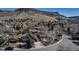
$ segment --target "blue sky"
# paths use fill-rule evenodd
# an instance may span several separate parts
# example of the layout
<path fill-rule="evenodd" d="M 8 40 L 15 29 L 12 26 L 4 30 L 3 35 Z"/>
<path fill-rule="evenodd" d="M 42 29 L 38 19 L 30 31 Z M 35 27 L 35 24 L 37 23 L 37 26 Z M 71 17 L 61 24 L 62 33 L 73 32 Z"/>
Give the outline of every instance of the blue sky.
<path fill-rule="evenodd" d="M 68 16 L 79 16 L 79 8 L 48 8 L 44 9 L 40 9 L 38 10 L 43 10 L 53 12 L 58 12 L 63 15 Z"/>
<path fill-rule="evenodd" d="M 79 8 L 35 8 L 37 9 L 45 11 L 54 12 L 58 12 L 63 15 L 68 16 L 79 16 Z M 0 8 L 2 10 L 15 10 L 17 8 Z"/>

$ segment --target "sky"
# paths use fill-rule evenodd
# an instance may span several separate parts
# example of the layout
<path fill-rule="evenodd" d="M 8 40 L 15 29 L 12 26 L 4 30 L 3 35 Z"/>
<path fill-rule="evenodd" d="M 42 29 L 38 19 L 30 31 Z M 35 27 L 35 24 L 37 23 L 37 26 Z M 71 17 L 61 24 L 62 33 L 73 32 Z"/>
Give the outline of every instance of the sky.
<path fill-rule="evenodd" d="M 53 12 L 58 12 L 63 15 L 65 16 L 69 16 L 67 17 L 72 16 L 79 16 L 79 8 L 36 8 L 36 9 L 44 11 Z M 16 10 L 16 8 L 0 8 L 0 10 Z"/>

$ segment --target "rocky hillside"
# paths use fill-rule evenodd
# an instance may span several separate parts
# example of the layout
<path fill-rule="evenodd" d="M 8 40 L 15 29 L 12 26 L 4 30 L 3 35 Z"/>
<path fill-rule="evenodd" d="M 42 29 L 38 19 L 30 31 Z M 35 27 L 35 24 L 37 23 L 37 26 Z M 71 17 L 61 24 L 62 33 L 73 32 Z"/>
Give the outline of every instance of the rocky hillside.
<path fill-rule="evenodd" d="M 57 12 L 47 12 L 34 9 L 30 8 L 18 8 L 20 9 L 16 9 L 15 11 L 0 11 L 0 47 L 5 47 L 3 46 L 7 47 L 4 49 L 6 50 L 10 48 L 18 48 L 27 49 L 36 48 L 40 48 L 54 44 L 58 42 L 62 39 L 62 35 L 64 34 L 71 35 L 74 37 L 74 34 L 77 34 L 76 36 L 78 36 L 77 32 L 78 33 L 79 32 L 78 28 L 79 30 L 79 24 L 75 22 L 70 20 L 71 19 L 67 17 L 62 15 Z"/>

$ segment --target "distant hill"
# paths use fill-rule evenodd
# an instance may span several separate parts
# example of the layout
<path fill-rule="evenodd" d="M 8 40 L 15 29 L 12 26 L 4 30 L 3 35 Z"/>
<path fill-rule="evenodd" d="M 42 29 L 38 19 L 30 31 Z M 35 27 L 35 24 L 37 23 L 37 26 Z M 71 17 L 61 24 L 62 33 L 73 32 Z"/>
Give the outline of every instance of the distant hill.
<path fill-rule="evenodd" d="M 17 8 L 16 10 L 12 11 L 3 11 L 3 9 L 1 13 L 0 11 L 0 19 L 11 19 L 9 18 L 15 19 L 13 18 L 18 19 L 22 19 L 31 18 L 35 20 L 47 20 L 45 21 L 52 20 L 56 20 L 56 18 L 65 19 L 69 18 L 60 14 L 58 13 L 60 12 L 52 12 L 42 11 L 32 8 Z"/>
<path fill-rule="evenodd" d="M 38 13 L 50 16 L 59 16 L 66 17 L 62 15 L 57 12 L 53 12 L 52 10 L 52 12 L 42 11 L 32 8 L 19 8 L 14 11 L 19 12 L 28 12 L 26 13 L 31 12 Z"/>
<path fill-rule="evenodd" d="M 72 16 L 68 18 L 72 19 L 70 20 L 79 20 L 79 16 Z"/>

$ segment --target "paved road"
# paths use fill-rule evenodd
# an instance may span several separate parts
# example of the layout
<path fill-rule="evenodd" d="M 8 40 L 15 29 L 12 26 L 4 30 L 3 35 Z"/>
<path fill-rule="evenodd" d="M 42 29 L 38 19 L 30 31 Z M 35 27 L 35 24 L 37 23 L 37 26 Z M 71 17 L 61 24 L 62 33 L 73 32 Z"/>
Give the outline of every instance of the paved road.
<path fill-rule="evenodd" d="M 72 43 L 72 41 L 67 38 L 70 38 L 70 36 L 64 35 L 62 36 L 63 40 L 63 41 L 58 44 L 58 45 L 46 48 L 36 49 L 32 51 L 58 51 L 56 50 L 61 51 L 59 50 L 64 51 L 72 51 L 79 50 L 79 46 L 76 46 L 76 45 Z"/>
<path fill-rule="evenodd" d="M 62 37 L 63 40 L 57 45 L 45 48 L 37 49 L 32 50 L 28 50 L 24 49 L 25 50 L 16 48 L 13 50 L 18 51 L 74 51 L 79 50 L 79 46 L 76 46 L 76 45 L 72 43 L 72 41 L 68 39 L 70 36 L 64 35 Z"/>

